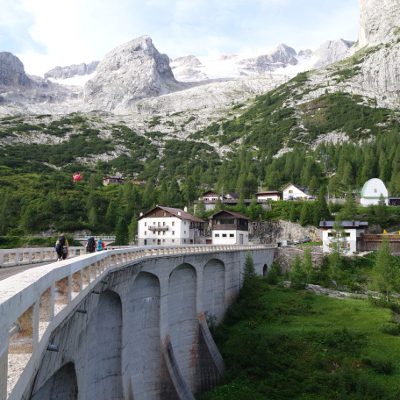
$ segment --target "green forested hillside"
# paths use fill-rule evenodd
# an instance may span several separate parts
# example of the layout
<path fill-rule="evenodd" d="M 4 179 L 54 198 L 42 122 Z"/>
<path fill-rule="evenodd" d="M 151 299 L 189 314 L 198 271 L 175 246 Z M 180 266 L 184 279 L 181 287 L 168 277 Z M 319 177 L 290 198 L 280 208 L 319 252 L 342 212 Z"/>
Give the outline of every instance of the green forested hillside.
<path fill-rule="evenodd" d="M 206 189 L 212 188 L 223 192 L 236 191 L 243 197 L 251 197 L 259 188 L 278 189 L 288 181 L 309 187 L 311 193 L 317 194 L 321 187 L 328 187 L 330 194 L 342 196 L 348 191 L 360 189 L 366 180 L 373 177 L 380 177 L 388 186 L 392 195 L 400 194 L 400 149 L 399 114 L 392 110 L 377 108 L 374 100 L 341 92 L 330 93 L 328 89 L 319 88 L 322 95 L 309 96 L 313 88 L 310 73 L 302 73 L 287 83 L 247 104 L 239 116 L 214 123 L 207 128 L 191 134 L 184 140 L 173 135 L 165 135 L 159 132 L 135 132 L 121 121 L 116 123 L 98 114 L 72 114 L 60 117 L 47 115 L 7 117 L 0 119 L 0 234 L 23 231 L 40 231 L 50 228 L 66 230 L 88 228 L 97 231 L 114 231 L 119 217 L 127 224 L 142 211 L 156 203 L 180 206 L 191 203 Z M 145 187 L 130 185 L 120 188 L 102 188 L 100 177 L 120 171 L 126 178 L 147 182 Z M 79 170 L 85 176 L 82 183 L 72 184 L 71 174 Z M 114 212 L 114 208 L 119 211 L 113 225 L 107 221 L 106 215 Z M 332 145 L 328 135 L 335 135 L 341 139 Z"/>

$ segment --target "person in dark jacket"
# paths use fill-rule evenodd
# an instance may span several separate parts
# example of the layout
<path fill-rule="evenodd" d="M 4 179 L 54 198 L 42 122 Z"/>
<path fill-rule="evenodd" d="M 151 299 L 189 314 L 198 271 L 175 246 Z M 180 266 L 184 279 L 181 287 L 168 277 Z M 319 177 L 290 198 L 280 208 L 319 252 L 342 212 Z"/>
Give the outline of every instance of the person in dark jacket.
<path fill-rule="evenodd" d="M 89 237 L 86 244 L 86 251 L 87 253 L 91 253 L 95 252 L 96 248 L 96 242 L 94 237 Z"/>
<path fill-rule="evenodd" d="M 61 235 L 60 235 L 56 243 L 55 248 L 57 254 L 58 260 L 58 261 L 67 259 L 68 253 L 68 242 L 64 234 L 63 234 Z"/>

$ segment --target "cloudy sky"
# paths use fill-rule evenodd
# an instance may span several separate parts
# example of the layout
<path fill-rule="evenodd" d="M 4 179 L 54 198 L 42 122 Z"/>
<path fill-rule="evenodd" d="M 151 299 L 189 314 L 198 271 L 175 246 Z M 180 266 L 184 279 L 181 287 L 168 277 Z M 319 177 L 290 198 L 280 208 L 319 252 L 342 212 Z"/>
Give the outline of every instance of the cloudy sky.
<path fill-rule="evenodd" d="M 280 43 L 285 43 L 298 49 L 318 47 L 324 40 L 341 38 L 353 40 L 357 38 L 359 12 L 357 0 L 202 0 L 0 0 L 0 51 L 10 51 L 22 60 L 28 73 L 40 74 L 57 65 L 64 65 L 101 59 L 112 48 L 139 36 L 147 34 L 153 38 L 153 42 L 160 52 L 167 53 L 171 58 L 190 54 L 205 56 L 221 53 L 235 53 L 260 54 L 271 49 Z"/>

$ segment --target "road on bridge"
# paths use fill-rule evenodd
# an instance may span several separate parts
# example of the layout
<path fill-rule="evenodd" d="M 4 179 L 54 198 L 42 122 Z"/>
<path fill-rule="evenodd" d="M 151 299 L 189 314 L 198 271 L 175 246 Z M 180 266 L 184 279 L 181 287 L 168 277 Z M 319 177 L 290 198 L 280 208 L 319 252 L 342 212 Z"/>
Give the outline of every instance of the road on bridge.
<path fill-rule="evenodd" d="M 50 264 L 50 262 L 46 262 L 44 263 L 40 263 L 25 265 L 14 266 L 8 267 L 1 267 L 0 270 L 0 281 L 24 271 L 33 268 L 48 264 Z"/>

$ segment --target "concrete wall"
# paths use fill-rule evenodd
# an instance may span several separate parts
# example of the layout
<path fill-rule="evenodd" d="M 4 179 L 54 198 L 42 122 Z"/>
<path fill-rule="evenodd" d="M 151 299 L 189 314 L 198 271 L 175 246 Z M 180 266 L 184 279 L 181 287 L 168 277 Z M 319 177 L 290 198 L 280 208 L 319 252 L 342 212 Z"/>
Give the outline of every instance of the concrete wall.
<path fill-rule="evenodd" d="M 158 250 L 153 257 L 140 257 L 131 261 L 120 252 L 113 259 L 115 267 L 98 276 L 85 296 L 75 295 L 76 302 L 71 301 L 72 309 L 67 304 L 62 320 L 44 339 L 40 353 L 34 352 L 22 377 L 8 399 L 106 400 L 114 399 L 141 400 L 161 400 L 194 399 L 194 394 L 212 388 L 221 376 L 224 368 L 222 359 L 209 332 L 206 315 L 214 315 L 220 322 L 226 309 L 236 298 L 243 280 L 243 270 L 247 251 L 251 251 L 257 273 L 261 275 L 265 266 L 272 264 L 275 248 L 260 248 L 226 251 L 206 247 L 193 254 L 167 254 L 167 250 Z M 57 352 L 46 350 L 48 343 L 58 347 Z M 68 298 L 75 298 L 73 293 Z"/>

